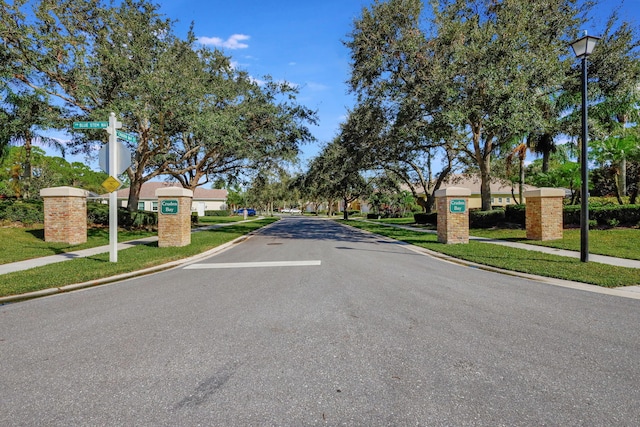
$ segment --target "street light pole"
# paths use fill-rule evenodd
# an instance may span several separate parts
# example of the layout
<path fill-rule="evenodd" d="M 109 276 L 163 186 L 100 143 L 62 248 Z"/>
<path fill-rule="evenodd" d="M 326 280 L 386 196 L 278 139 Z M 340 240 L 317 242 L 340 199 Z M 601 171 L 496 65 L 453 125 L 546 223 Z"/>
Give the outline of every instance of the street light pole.
<path fill-rule="evenodd" d="M 581 162 L 581 216 L 580 220 L 581 226 L 581 247 L 580 256 L 581 262 L 588 262 L 588 256 L 589 252 L 588 245 L 589 218 L 588 203 L 589 196 L 588 185 L 588 133 L 587 110 L 587 65 L 586 58 L 591 54 L 599 37 L 588 36 L 586 30 L 584 36 L 571 44 L 571 46 L 577 58 L 581 59 L 582 75 L 582 116 L 581 123 L 582 129 L 581 138 L 582 142 L 580 164 Z"/>

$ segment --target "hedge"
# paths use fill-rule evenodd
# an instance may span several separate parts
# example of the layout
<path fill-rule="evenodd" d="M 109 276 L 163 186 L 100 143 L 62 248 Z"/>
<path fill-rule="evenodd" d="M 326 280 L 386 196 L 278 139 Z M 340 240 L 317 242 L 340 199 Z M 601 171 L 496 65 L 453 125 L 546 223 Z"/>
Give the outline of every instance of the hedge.
<path fill-rule="evenodd" d="M 229 210 L 207 210 L 204 212 L 205 216 L 230 216 L 231 214 Z"/>
<path fill-rule="evenodd" d="M 145 228 L 148 229 L 157 226 L 157 212 L 141 211 L 136 211 L 130 212 L 124 208 L 118 208 L 118 226 L 127 229 Z M 90 224 L 108 226 L 109 222 L 109 205 L 100 203 L 90 202 L 87 205 L 87 222 Z"/>
<path fill-rule="evenodd" d="M 25 201 L 21 200 L 9 199 L 0 201 L 0 220 L 5 220 L 15 222 L 21 222 L 25 224 L 44 223 L 43 202 L 40 200 L 29 200 Z"/>

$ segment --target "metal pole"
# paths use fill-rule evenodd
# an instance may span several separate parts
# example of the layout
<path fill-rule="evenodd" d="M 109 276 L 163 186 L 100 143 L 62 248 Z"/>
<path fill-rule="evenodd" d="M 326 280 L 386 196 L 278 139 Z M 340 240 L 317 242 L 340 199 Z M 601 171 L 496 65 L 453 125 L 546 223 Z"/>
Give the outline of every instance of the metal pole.
<path fill-rule="evenodd" d="M 582 59 L 582 136 L 581 159 L 581 180 L 582 180 L 581 195 L 581 262 L 588 262 L 589 251 L 588 246 L 589 219 L 588 202 L 589 197 L 588 184 L 588 135 L 587 112 L 587 71 L 586 54 Z"/>
<path fill-rule="evenodd" d="M 109 231 L 110 253 L 110 262 L 117 262 L 118 258 L 117 243 L 118 245 L 117 232 L 118 223 L 117 210 L 117 190 L 111 192 L 109 196 Z M 111 112 L 109 118 L 109 130 L 110 128 L 108 147 L 108 172 L 110 176 L 117 178 L 117 161 L 118 157 L 117 148 L 116 121 L 115 113 Z"/>

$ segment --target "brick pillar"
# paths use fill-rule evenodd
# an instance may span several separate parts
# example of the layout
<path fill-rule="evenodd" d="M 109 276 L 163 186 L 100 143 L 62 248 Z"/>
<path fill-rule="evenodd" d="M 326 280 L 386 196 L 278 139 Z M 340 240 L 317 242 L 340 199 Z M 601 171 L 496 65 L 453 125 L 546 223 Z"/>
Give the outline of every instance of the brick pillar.
<path fill-rule="evenodd" d="M 526 200 L 526 215 L 525 219 L 526 227 L 526 238 L 532 240 L 554 240 L 563 238 L 563 200 L 565 193 L 563 189 L 547 188 L 540 188 L 535 190 L 527 191 L 523 194 Z"/>
<path fill-rule="evenodd" d="M 71 244 L 78 244 L 87 242 L 87 209 L 86 200 L 88 192 L 84 190 L 71 187 L 55 187 L 40 189 L 40 195 L 44 201 L 44 233 L 46 242 L 61 242 Z"/>
<path fill-rule="evenodd" d="M 156 196 L 158 199 L 158 247 L 164 247 L 188 246 L 191 242 L 191 208 L 193 192 L 187 189 L 176 187 L 161 188 L 156 190 Z"/>
<path fill-rule="evenodd" d="M 435 193 L 437 208 L 437 227 L 438 241 L 447 244 L 456 244 L 460 243 L 467 244 L 469 241 L 469 198 L 471 191 L 465 188 L 451 187 L 445 189 L 439 190 Z"/>

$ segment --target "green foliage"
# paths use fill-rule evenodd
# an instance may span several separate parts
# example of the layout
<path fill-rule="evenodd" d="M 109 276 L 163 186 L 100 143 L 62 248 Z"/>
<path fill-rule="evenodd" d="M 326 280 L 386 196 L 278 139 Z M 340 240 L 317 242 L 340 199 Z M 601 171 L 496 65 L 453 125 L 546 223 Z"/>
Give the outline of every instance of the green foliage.
<path fill-rule="evenodd" d="M 10 199 L 8 200 L 0 200 L 0 220 L 15 222 L 20 222 L 26 225 L 30 225 L 36 223 L 44 223 L 43 206 L 42 201 L 35 201 L 31 200 L 27 201 Z"/>
<path fill-rule="evenodd" d="M 205 216 L 211 216 L 218 217 L 230 216 L 231 214 L 232 213 L 228 210 L 206 210 L 205 212 Z"/>
<path fill-rule="evenodd" d="M 489 211 L 484 211 L 473 209 L 469 211 L 469 224 L 470 228 L 487 228 L 496 227 L 504 224 L 505 220 L 505 209 L 496 209 Z"/>
<path fill-rule="evenodd" d="M 437 225 L 437 213 L 433 212 L 434 213 L 415 213 L 414 216 L 415 223 L 420 224 L 426 224 Z"/>
<path fill-rule="evenodd" d="M 516 205 L 510 205 L 506 206 L 505 211 L 505 222 L 519 225 L 524 228 L 526 225 L 526 206 L 521 204 Z"/>
<path fill-rule="evenodd" d="M 157 226 L 157 213 L 145 211 L 129 211 L 123 208 L 119 208 L 117 213 L 118 215 L 118 226 L 125 229 L 150 229 Z M 88 223 L 92 225 L 105 226 L 109 226 L 109 205 L 100 203 L 87 202 L 87 217 Z"/>
<path fill-rule="evenodd" d="M 595 204 L 595 206 L 590 203 L 589 210 L 589 214 L 590 226 L 594 227 L 599 226 L 606 227 L 614 224 L 622 226 L 636 226 L 640 220 L 640 205 Z M 563 216 L 564 226 L 575 225 L 579 225 L 581 208 L 577 206 L 565 206 L 563 210 Z"/>

